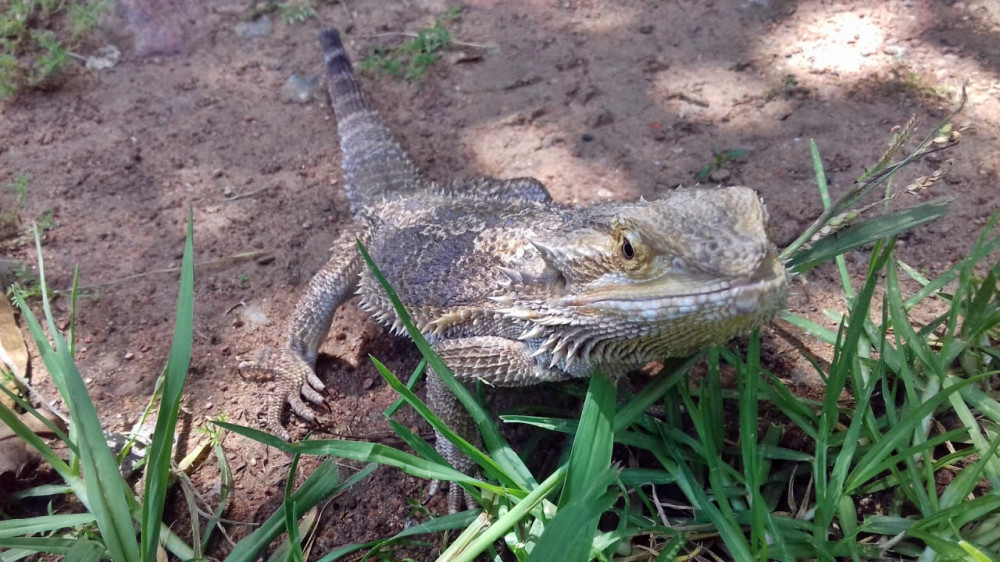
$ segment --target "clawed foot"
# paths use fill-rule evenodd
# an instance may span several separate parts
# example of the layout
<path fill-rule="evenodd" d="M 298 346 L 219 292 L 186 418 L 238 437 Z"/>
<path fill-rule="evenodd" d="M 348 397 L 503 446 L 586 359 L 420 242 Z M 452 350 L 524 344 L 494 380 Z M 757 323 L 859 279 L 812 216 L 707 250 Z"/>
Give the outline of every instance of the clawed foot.
<path fill-rule="evenodd" d="M 287 441 L 291 438 L 281 423 L 281 416 L 286 402 L 295 414 L 309 422 L 315 421 L 316 415 L 312 405 L 306 403 L 303 398 L 315 405 L 321 405 L 325 402 L 322 393 L 325 386 L 316 375 L 311 365 L 289 348 L 283 348 L 258 362 L 244 362 L 237 367 L 242 372 L 255 372 L 274 378 L 276 385 L 275 394 L 269 398 L 268 407 L 265 423 L 267 430 Z"/>
<path fill-rule="evenodd" d="M 426 506 L 441 490 L 441 486 L 448 486 L 447 497 L 448 514 L 452 514 L 457 513 L 463 509 L 479 509 L 480 505 L 476 502 L 470 493 L 454 482 L 447 482 L 439 480 L 433 480 L 427 490 L 426 497 L 423 503 Z"/>

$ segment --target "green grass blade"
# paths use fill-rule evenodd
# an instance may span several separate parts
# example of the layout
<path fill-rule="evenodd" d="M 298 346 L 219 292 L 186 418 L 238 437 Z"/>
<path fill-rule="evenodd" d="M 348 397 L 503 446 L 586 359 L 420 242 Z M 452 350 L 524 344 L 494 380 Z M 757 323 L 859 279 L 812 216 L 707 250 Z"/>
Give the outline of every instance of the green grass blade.
<path fill-rule="evenodd" d="M 245 436 L 267 445 L 292 454 L 317 455 L 328 455 L 396 467 L 411 475 L 423 478 L 449 481 L 487 488 L 496 493 L 506 493 L 506 489 L 477 480 L 445 464 L 436 463 L 384 445 L 374 443 L 340 440 L 313 440 L 288 443 L 274 436 L 256 429 L 220 421 L 213 422 L 228 430 Z"/>
<path fill-rule="evenodd" d="M 12 538 L 17 536 L 51 532 L 66 528 L 76 527 L 86 525 L 95 521 L 93 514 L 87 513 L 79 514 L 55 514 L 28 518 L 0 521 L 0 539 Z"/>
<path fill-rule="evenodd" d="M 892 236 L 937 219 L 947 213 L 949 206 L 949 201 L 939 199 L 853 224 L 837 232 L 836 236 L 829 236 L 817 241 L 808 248 L 800 251 L 791 257 L 787 266 L 796 273 L 804 273 L 819 264 L 854 249 L 871 243 L 876 240 Z"/>
<path fill-rule="evenodd" d="M 366 467 L 342 483 L 338 483 L 336 466 L 332 461 L 328 460 L 323 462 L 289 498 L 292 503 L 296 519 L 319 503 L 327 500 L 330 496 L 340 493 L 354 485 L 373 471 L 376 466 L 372 465 Z M 284 512 L 279 510 L 270 517 L 255 531 L 237 544 L 226 559 L 229 562 L 249 562 L 256 560 L 257 554 L 271 543 L 285 528 Z"/>
<path fill-rule="evenodd" d="M 299 511 L 293 496 L 294 481 L 297 471 L 300 455 L 296 454 L 293 458 L 287 474 L 281 513 L 287 537 L 287 541 L 281 546 L 286 547 L 285 559 L 294 562 L 304 562 L 303 554 L 300 541 L 299 529 L 296 523 L 300 514 L 304 514 L 306 510 Z M 339 481 L 339 471 L 334 463 L 333 474 L 329 475 L 330 480 Z"/>
<path fill-rule="evenodd" d="M 818 425 L 816 448 L 816 460 L 813 471 L 816 499 L 816 513 L 815 540 L 825 540 L 840 504 L 840 496 L 844 493 L 836 474 L 828 473 L 827 459 L 833 444 L 835 428 L 839 418 L 839 398 L 856 363 L 873 296 L 878 280 L 878 275 L 891 255 L 893 245 L 889 244 L 879 251 L 878 245 L 869 267 L 865 282 L 851 309 L 847 326 L 842 323 L 830 371 Z"/>
<path fill-rule="evenodd" d="M 611 506 L 606 500 L 609 495 L 612 501 L 616 495 L 605 492 L 615 476 L 610 466 L 613 443 L 616 393 L 613 381 L 602 373 L 594 372 L 591 378 L 582 413 L 569 458 L 567 476 L 559 501 L 559 513 L 546 529 L 545 533 L 529 560 L 554 560 L 556 554 L 561 554 L 561 559 L 569 561 L 586 561 L 589 557 L 594 534 L 600 515 Z"/>
<path fill-rule="evenodd" d="M 615 470 L 609 465 L 605 465 L 584 488 L 580 488 L 568 495 L 565 491 L 572 476 L 573 466 L 571 457 L 570 469 L 560 502 L 559 510 L 554 518 L 546 524 L 545 530 L 528 558 L 528 562 L 544 562 L 557 560 L 571 562 L 575 561 L 584 562 L 591 559 L 591 551 L 598 520 L 603 513 L 611 508 L 618 496 L 617 492 L 607 489 L 616 477 Z M 564 503 L 563 498 L 571 498 Z"/>
<path fill-rule="evenodd" d="M 202 538 L 201 551 L 203 552 L 207 549 L 209 540 L 212 538 L 213 531 L 220 521 L 223 514 L 229 506 L 230 497 L 235 489 L 233 474 L 224 450 L 222 446 L 220 437 L 220 442 L 215 443 L 213 447 L 219 471 L 219 491 L 217 504 L 211 517 L 206 521 L 205 526 L 201 533 Z"/>
<path fill-rule="evenodd" d="M 15 434 L 20 439 L 35 449 L 45 461 L 49 463 L 53 468 L 77 493 L 85 495 L 82 481 L 72 470 L 48 445 L 38 434 L 33 431 L 12 411 L 5 404 L 0 404 L 0 421 L 7 425 Z"/>
<path fill-rule="evenodd" d="M 523 520 L 529 512 L 535 508 L 541 501 L 556 489 L 566 476 L 566 465 L 558 469 L 536 487 L 523 499 L 519 501 L 503 515 L 477 535 L 475 539 L 465 544 L 456 543 L 450 547 L 438 558 L 438 562 L 473 562 L 483 552 L 503 536 L 512 528 Z"/>
<path fill-rule="evenodd" d="M 15 550 L 20 549 L 31 551 L 33 553 L 49 553 L 66 556 L 81 542 L 88 542 L 91 544 L 97 544 L 83 539 L 69 539 L 45 537 L 13 537 L 0 540 L 0 549 L 8 549 L 6 550 L 0 550 L 0 560 L 6 560 L 7 555 Z M 99 543 L 96 547 L 100 548 Z"/>
<path fill-rule="evenodd" d="M 415 526 L 407 528 L 391 537 L 361 544 L 348 545 L 335 549 L 316 562 L 332 562 L 355 552 L 367 549 L 376 550 L 393 544 L 406 538 L 424 534 L 435 534 L 467 527 L 477 519 L 478 514 L 471 510 L 435 518 Z"/>
<path fill-rule="evenodd" d="M 825 327 L 813 321 L 788 311 L 783 311 L 779 316 L 781 319 L 797 327 L 807 334 L 812 336 L 829 345 L 835 345 L 836 341 L 836 332 Z"/>
<path fill-rule="evenodd" d="M 844 483 L 844 490 L 848 493 L 860 487 L 867 481 L 888 468 L 886 463 L 892 450 L 900 446 L 922 421 L 927 416 L 948 399 L 952 395 L 968 385 L 988 380 L 990 374 L 983 375 L 961 381 L 950 387 L 942 390 L 918 406 L 909 410 L 906 416 L 884 434 L 881 439 L 865 452 Z"/>
<path fill-rule="evenodd" d="M 106 553 L 102 545 L 98 543 L 84 540 L 85 541 L 78 541 L 70 550 L 66 556 L 66 562 L 97 562 L 104 558 Z"/>
<path fill-rule="evenodd" d="M 404 443 L 420 456 L 426 459 L 442 464 L 447 464 L 446 460 L 437 451 L 433 446 L 403 424 L 400 423 L 395 420 L 390 419 L 389 422 L 391 428 Z"/>
<path fill-rule="evenodd" d="M 489 474 L 493 474 L 505 481 L 507 485 L 514 485 L 513 480 L 506 478 L 506 474 L 496 461 L 484 454 L 463 438 L 450 429 L 440 418 L 392 373 L 387 367 L 374 357 L 369 357 L 377 369 L 390 386 L 394 390 L 429 423 L 436 429 L 441 432 L 467 456 L 471 458 Z M 440 455 L 436 455 L 435 461 L 444 461 Z"/>
<path fill-rule="evenodd" d="M 386 292 L 407 332 L 430 366 L 468 411 L 482 434 L 483 440 L 494 459 L 503 469 L 504 473 L 518 482 L 523 489 L 529 489 L 537 484 L 530 472 L 519 457 L 506 442 L 489 413 L 485 411 L 464 385 L 456 379 L 449 369 L 437 355 L 413 323 L 398 296 L 374 263 L 363 244 L 358 240 L 358 248 L 371 272 Z"/>
<path fill-rule="evenodd" d="M 602 373 L 597 372 L 592 375 L 577 431 L 570 454 L 567 478 L 560 497 L 559 505 L 563 506 L 593 486 L 596 478 L 605 473 L 610 464 L 613 441 L 613 432 L 615 413 L 615 387 L 611 379 Z"/>
<path fill-rule="evenodd" d="M 621 432 L 645 415 L 646 411 L 667 392 L 678 385 L 686 382 L 686 376 L 691 367 L 704 357 L 705 352 L 703 351 L 685 358 L 668 360 L 665 364 L 663 370 L 639 393 L 619 408 L 616 414 L 614 429 L 616 433 Z"/>
<path fill-rule="evenodd" d="M 815 178 L 823 207 L 826 213 L 801 233 L 795 241 L 782 251 L 781 258 L 785 260 L 799 252 L 800 248 L 804 246 L 815 233 L 818 232 L 825 223 L 824 216 L 828 221 L 831 211 L 831 201 L 822 160 L 819 154 L 818 148 L 814 139 L 810 138 L 809 144 L 810 154 L 812 160 Z"/>
<path fill-rule="evenodd" d="M 760 370 L 760 331 L 756 328 L 749 338 L 745 364 L 738 379 L 740 439 L 740 445 L 745 485 L 749 494 L 751 521 L 751 537 L 753 549 L 762 558 L 768 557 L 768 538 L 766 534 L 768 511 L 761 493 L 765 477 L 758 433 L 759 414 L 758 401 L 758 393 Z"/>
<path fill-rule="evenodd" d="M 182 262 L 176 320 L 173 339 L 165 372 L 165 378 L 153 440 L 149 449 L 141 524 L 141 532 L 142 561 L 155 561 L 158 540 L 170 475 L 170 465 L 174 432 L 177 421 L 183 389 L 191 357 L 193 325 L 194 277 L 193 254 L 193 218 L 189 209 L 185 247 Z"/>
<path fill-rule="evenodd" d="M 35 341 L 48 370 L 52 377 L 61 381 L 61 385 L 57 383 L 70 412 L 71 420 L 70 439 L 78 444 L 85 492 L 80 499 L 94 515 L 109 552 L 117 560 L 128 562 L 139 560 L 139 548 L 131 518 L 134 497 L 121 475 L 116 460 L 107 446 L 97 412 L 64 338 L 56 328 L 47 294 L 40 238 L 36 230 L 35 240 L 39 264 L 39 278 L 43 294 L 42 303 L 53 343 L 51 347 L 36 319 L 22 298 L 16 299 Z"/>

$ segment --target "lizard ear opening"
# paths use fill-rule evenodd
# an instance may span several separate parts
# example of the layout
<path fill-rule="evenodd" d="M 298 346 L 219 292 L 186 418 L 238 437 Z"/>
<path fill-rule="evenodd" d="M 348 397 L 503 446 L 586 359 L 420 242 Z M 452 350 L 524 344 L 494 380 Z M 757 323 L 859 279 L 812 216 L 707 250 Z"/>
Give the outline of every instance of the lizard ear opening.
<path fill-rule="evenodd" d="M 545 264 L 547 270 L 544 275 L 547 285 L 552 289 L 564 290 L 570 284 L 570 280 L 567 276 L 567 264 L 568 256 L 563 252 L 538 240 L 529 238 L 531 245 L 538 251 L 540 256 Z"/>

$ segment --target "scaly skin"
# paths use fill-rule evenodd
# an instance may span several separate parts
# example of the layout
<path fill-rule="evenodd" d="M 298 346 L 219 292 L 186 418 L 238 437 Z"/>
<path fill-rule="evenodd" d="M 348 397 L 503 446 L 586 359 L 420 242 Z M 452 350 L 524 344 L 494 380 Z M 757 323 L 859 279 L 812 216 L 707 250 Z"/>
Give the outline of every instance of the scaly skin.
<path fill-rule="evenodd" d="M 466 383 L 481 380 L 492 386 L 519 386 L 588 376 L 595 368 L 616 376 L 658 359 L 685 355 L 746 333 L 768 321 L 783 307 L 789 277 L 767 232 L 767 213 L 755 192 L 747 187 L 679 189 L 653 201 L 600 203 L 584 209 L 553 203 L 542 183 L 530 178 L 503 180 L 485 177 L 438 185 L 423 178 L 391 136 L 361 92 L 336 30 L 323 30 L 320 35 L 341 144 L 345 183 L 356 221 L 335 245 L 332 257 L 310 283 L 294 311 L 286 345 L 266 368 L 276 376 L 278 393 L 268 405 L 267 428 L 288 439 L 279 419 L 286 402 L 302 419 L 314 420 L 314 412 L 302 399 L 321 405 L 324 386 L 313 372 L 319 346 L 327 335 L 335 308 L 357 292 L 363 308 L 398 335 L 404 331 L 386 295 L 364 266 L 353 241 L 361 238 L 418 327 L 458 378 Z M 435 375 L 427 381 L 428 404 L 463 436 L 475 430 L 463 409 Z M 471 465 L 439 434 L 436 447 L 458 469 L 468 471 Z M 455 486 L 449 496 L 449 509 L 458 510 L 461 494 Z"/>

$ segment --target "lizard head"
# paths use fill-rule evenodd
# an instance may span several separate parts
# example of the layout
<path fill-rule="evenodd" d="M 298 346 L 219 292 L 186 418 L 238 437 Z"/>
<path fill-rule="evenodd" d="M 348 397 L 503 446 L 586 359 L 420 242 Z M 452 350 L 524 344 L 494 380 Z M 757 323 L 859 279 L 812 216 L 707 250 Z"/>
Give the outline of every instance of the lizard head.
<path fill-rule="evenodd" d="M 593 318 L 648 333 L 676 332 L 683 341 L 669 342 L 672 355 L 723 341 L 754 328 L 771 318 L 783 306 L 789 277 L 768 234 L 768 213 L 755 192 L 745 186 L 714 189 L 681 189 L 657 201 L 611 202 L 579 210 L 555 234 L 530 240 L 545 263 L 550 278 L 548 324 L 558 324 L 560 318 Z"/>

